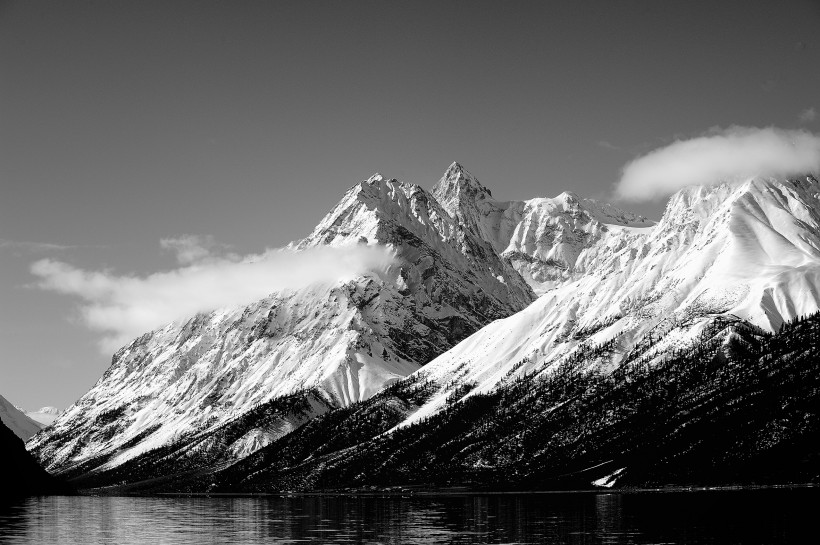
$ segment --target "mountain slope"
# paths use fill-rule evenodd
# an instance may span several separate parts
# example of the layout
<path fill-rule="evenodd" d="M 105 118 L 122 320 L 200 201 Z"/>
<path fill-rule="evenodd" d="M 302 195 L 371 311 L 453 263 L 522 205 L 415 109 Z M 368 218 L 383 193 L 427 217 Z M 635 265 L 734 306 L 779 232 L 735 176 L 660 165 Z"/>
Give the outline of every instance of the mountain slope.
<path fill-rule="evenodd" d="M 37 433 L 42 429 L 42 425 L 30 418 L 0 395 L 0 421 L 18 437 L 24 441 L 26 441 Z"/>
<path fill-rule="evenodd" d="M 529 486 L 536 482 L 552 487 L 624 484 L 653 485 L 668 483 L 800 482 L 817 480 L 815 438 L 820 427 L 816 407 L 818 317 L 795 324 L 797 316 L 817 313 L 820 263 L 820 185 L 814 177 L 791 180 L 753 179 L 739 185 L 688 189 L 675 194 L 657 227 L 633 235 L 592 270 L 574 279 L 569 277 L 520 313 L 487 326 L 340 421 L 335 410 L 212 477 L 186 483 L 191 489 L 262 490 L 407 484 Z M 396 407 L 364 441 L 353 432 L 359 421 L 377 418 L 379 407 Z M 325 439 L 338 436 L 347 438 L 339 444 Z"/>
<path fill-rule="evenodd" d="M 452 393 L 467 384 L 481 392 L 490 392 L 500 381 L 532 373 L 548 373 L 564 361 L 573 360 L 580 366 L 608 373 L 637 351 L 649 362 L 690 343 L 718 316 L 738 317 L 769 331 L 798 316 L 810 314 L 820 309 L 820 184 L 811 176 L 801 180 L 750 180 L 740 185 L 685 189 L 672 197 L 660 222 L 649 232 L 634 235 L 597 264 L 596 268 L 545 293 L 526 310 L 485 327 L 427 365 L 422 373 L 439 388 L 426 405 L 404 423 L 427 417 L 443 407 Z M 588 355 L 599 346 L 607 346 L 607 350 Z"/>
<path fill-rule="evenodd" d="M 244 308 L 215 311 L 144 335 L 116 353 L 111 366 L 97 384 L 28 447 L 51 471 L 70 476 L 110 473 L 122 464 L 145 465 L 157 454 L 187 468 L 193 456 L 207 466 L 223 464 L 248 455 L 324 411 L 367 399 L 386 385 L 403 378 L 483 325 L 521 310 L 535 298 L 533 292 L 509 264 L 494 253 L 490 244 L 449 216 L 429 193 L 417 186 L 375 176 L 353 187 L 307 238 L 291 246 L 293 251 L 324 245 L 342 246 L 359 244 L 384 245 L 395 255 L 394 263 L 354 278 L 277 293 Z M 292 394 L 301 397 L 302 409 L 275 416 L 254 412 Z M 227 427 L 231 429 L 228 444 L 210 440 Z"/>
<path fill-rule="evenodd" d="M 529 375 L 506 381 L 490 393 L 477 393 L 459 402 L 455 396 L 437 415 L 385 434 L 402 415 L 378 412 L 379 407 L 406 408 L 423 404 L 429 385 L 417 373 L 361 404 L 348 408 L 345 414 L 330 412 L 244 460 L 204 479 L 188 481 L 181 489 L 248 492 L 325 488 L 465 486 L 509 490 L 546 490 L 620 486 L 709 485 L 812 483 L 820 481 L 820 454 L 815 443 L 820 428 L 820 313 L 806 319 L 793 321 L 773 336 L 737 318 L 717 320 L 703 331 L 698 344 L 649 367 L 636 358 L 609 375 L 581 371 L 568 364 L 548 375 Z M 362 421 L 376 422 L 368 431 Z"/>

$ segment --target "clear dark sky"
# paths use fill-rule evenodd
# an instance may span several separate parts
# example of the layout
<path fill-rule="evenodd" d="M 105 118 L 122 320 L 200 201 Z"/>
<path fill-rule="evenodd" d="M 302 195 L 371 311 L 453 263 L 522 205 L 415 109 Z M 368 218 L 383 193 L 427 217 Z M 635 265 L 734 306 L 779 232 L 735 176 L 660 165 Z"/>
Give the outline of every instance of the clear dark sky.
<path fill-rule="evenodd" d="M 638 154 L 716 126 L 738 125 L 817 129 L 820 106 L 820 4 L 811 1 L 741 2 L 180 2 L 124 2 L 0 2 L 0 394 L 25 407 L 69 405 L 96 381 L 108 364 L 68 298 L 31 287 L 30 263 L 49 256 L 84 268 L 143 274 L 175 267 L 172 255 L 159 251 L 159 239 L 184 234 L 212 235 L 242 254 L 279 246 L 307 234 L 350 186 L 376 172 L 430 187 L 453 159 L 460 161 L 501 199 L 522 199 L 572 190 L 584 196 L 607 197 L 623 165 Z M 643 203 L 626 207 L 657 216 L 664 203 Z"/>

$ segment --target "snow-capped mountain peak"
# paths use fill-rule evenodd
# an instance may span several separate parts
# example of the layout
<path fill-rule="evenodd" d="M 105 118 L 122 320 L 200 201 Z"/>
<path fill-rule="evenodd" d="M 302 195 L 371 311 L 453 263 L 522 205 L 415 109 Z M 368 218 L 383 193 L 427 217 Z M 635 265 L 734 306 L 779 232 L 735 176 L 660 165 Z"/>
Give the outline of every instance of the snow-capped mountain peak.
<path fill-rule="evenodd" d="M 492 199 L 492 192 L 484 186 L 459 163 L 453 162 L 433 189 L 432 194 L 445 210 L 453 217 L 458 217 L 460 212 L 463 213 L 471 208 L 477 201 Z"/>
<path fill-rule="evenodd" d="M 624 212 L 610 204 L 582 198 L 573 192 L 566 191 L 553 198 L 540 197 L 524 201 L 498 201 L 471 175 L 455 162 L 432 191 L 446 211 L 459 224 L 479 233 L 484 240 L 489 241 L 496 253 L 505 257 L 537 293 L 543 293 L 579 273 L 594 267 L 610 249 L 622 245 L 622 240 L 647 233 L 655 223 L 641 216 Z"/>
<path fill-rule="evenodd" d="M 52 406 L 46 406 L 34 411 L 28 411 L 25 413 L 28 417 L 42 425 L 47 426 L 53 423 L 59 416 L 63 412 L 59 409 Z"/>
<path fill-rule="evenodd" d="M 325 245 L 376 244 L 387 247 L 396 258 L 391 265 L 350 280 L 277 293 L 243 308 L 217 310 L 146 334 L 116 353 L 112 365 L 99 382 L 29 446 L 53 470 L 64 471 L 77 466 L 111 469 L 157 447 L 184 446 L 247 415 L 268 402 L 291 395 L 309 395 L 310 414 L 368 399 L 383 387 L 401 379 L 488 322 L 511 315 L 527 306 L 536 296 L 509 263 L 498 256 L 479 232 L 461 225 L 422 187 L 375 175 L 349 189 L 338 204 L 319 223 L 309 236 L 291 246 L 294 251 Z M 284 434 L 283 429 L 304 422 L 291 419 L 274 429 L 252 428 L 235 436 L 218 454 L 228 460 L 251 453 Z"/>
<path fill-rule="evenodd" d="M 569 191 L 565 191 L 556 196 L 555 200 L 564 202 L 569 205 L 576 204 L 576 205 L 580 203 L 581 199 L 575 192 Z"/>

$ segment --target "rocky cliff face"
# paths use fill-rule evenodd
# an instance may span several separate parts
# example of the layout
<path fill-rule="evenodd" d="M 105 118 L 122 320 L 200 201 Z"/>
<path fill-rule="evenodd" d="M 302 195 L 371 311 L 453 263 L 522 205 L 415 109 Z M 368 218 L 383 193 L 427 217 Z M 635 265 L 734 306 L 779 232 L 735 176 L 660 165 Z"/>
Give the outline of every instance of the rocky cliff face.
<path fill-rule="evenodd" d="M 453 163 L 433 190 L 433 194 L 449 214 L 462 224 L 479 233 L 482 238 L 491 244 L 495 252 L 509 262 L 539 294 L 598 268 L 601 262 L 630 241 L 651 230 L 655 223 L 646 218 L 622 211 L 610 204 L 582 198 L 570 192 L 565 192 L 554 198 L 536 198 L 525 201 L 499 201 L 459 164 Z"/>

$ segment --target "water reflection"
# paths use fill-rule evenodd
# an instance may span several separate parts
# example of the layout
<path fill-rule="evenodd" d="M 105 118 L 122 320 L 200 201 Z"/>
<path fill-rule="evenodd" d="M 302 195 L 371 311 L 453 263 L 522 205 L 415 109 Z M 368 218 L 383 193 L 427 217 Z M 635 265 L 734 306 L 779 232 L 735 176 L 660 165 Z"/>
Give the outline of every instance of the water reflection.
<path fill-rule="evenodd" d="M 465 543 L 565 543 L 569 544 L 694 543 L 786 543 L 811 539 L 813 508 L 820 494 L 815 489 L 668 493 L 639 493 L 511 495 L 475 495 L 426 497 L 352 497 L 328 496 L 237 498 L 38 497 L 0 505 L 0 543 L 168 544 L 235 543 Z"/>

